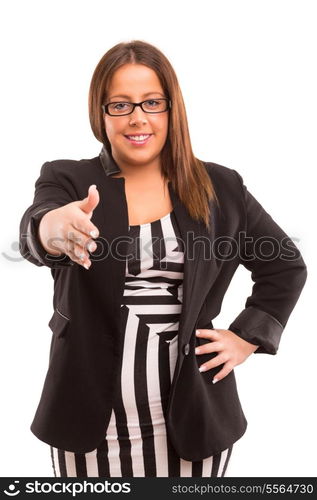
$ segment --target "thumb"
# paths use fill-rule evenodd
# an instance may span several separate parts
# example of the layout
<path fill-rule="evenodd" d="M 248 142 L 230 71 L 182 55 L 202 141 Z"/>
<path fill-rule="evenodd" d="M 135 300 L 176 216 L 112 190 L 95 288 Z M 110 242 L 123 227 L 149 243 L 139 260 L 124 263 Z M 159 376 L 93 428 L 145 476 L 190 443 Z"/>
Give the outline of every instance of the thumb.
<path fill-rule="evenodd" d="M 85 213 L 89 214 L 95 209 L 99 202 L 100 201 L 99 194 L 98 189 L 97 191 L 96 185 L 90 185 L 88 191 L 88 196 L 85 198 L 79 201 L 78 204 L 79 208 L 85 212 Z"/>

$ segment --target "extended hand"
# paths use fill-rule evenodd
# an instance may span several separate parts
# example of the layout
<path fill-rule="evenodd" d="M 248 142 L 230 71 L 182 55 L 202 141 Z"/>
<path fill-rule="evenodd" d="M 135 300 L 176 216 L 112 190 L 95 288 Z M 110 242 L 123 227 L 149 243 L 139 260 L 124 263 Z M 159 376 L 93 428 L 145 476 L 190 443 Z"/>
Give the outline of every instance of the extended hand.
<path fill-rule="evenodd" d="M 99 194 L 96 185 L 90 185 L 88 191 L 88 195 L 83 199 L 69 203 L 59 208 L 48 211 L 42 218 L 39 225 L 38 233 L 40 241 L 45 250 L 53 255 L 60 255 L 61 252 L 69 256 L 71 260 L 83 266 L 87 269 L 91 266 L 91 262 L 89 258 L 89 252 L 95 251 L 97 247 L 96 243 L 91 239 L 98 237 L 99 233 L 98 229 L 90 220 L 94 210 L 99 202 Z"/>
<path fill-rule="evenodd" d="M 198 329 L 196 332 L 197 337 L 206 338 L 210 339 L 209 343 L 196 347 L 195 352 L 197 354 L 204 354 L 219 351 L 219 354 L 207 362 L 200 366 L 199 371 L 206 371 L 224 363 L 223 368 L 218 372 L 213 380 L 214 383 L 220 380 L 229 374 L 235 366 L 240 364 L 246 360 L 259 346 L 248 342 L 243 339 L 230 330 L 220 329 Z"/>

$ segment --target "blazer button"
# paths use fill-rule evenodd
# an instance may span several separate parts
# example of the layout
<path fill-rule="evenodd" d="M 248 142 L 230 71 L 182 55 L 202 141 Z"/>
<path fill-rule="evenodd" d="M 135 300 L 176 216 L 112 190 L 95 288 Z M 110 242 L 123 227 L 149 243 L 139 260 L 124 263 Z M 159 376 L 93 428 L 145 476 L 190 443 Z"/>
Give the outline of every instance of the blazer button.
<path fill-rule="evenodd" d="M 188 344 L 184 344 L 183 349 L 183 353 L 186 355 L 188 355 L 190 350 L 190 344 L 186 343 Z"/>

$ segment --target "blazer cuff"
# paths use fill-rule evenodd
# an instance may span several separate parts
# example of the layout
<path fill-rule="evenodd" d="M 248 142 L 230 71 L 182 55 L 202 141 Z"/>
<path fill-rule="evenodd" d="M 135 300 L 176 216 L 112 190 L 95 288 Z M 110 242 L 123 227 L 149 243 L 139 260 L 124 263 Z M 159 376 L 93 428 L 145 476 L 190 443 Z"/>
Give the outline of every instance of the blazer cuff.
<path fill-rule="evenodd" d="M 281 335 L 285 327 L 274 317 L 265 311 L 249 306 L 243 310 L 231 324 L 228 329 L 235 333 L 243 339 L 255 345 L 260 345 L 254 353 L 276 354 L 279 346 Z"/>
<path fill-rule="evenodd" d="M 39 239 L 38 234 L 38 230 L 40 222 L 42 218 L 46 213 L 55 208 L 57 208 L 60 206 L 54 204 L 41 209 L 36 212 L 30 217 L 27 228 L 26 235 L 26 239 L 27 247 L 30 253 L 36 260 L 37 265 L 43 265 L 47 266 L 51 268 L 56 268 L 68 266 L 73 265 L 74 263 L 67 254 L 61 254 L 60 256 L 49 254 L 42 245 Z"/>

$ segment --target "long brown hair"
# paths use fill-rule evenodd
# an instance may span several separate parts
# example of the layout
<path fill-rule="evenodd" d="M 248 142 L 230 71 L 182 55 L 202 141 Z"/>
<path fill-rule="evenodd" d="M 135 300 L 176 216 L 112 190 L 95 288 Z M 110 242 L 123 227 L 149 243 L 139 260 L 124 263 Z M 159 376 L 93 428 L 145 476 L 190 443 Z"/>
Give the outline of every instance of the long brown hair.
<path fill-rule="evenodd" d="M 203 162 L 194 156 L 191 144 L 185 107 L 181 91 L 176 74 L 171 64 L 163 53 L 156 47 L 141 40 L 131 40 L 133 41 L 118 43 L 105 53 L 95 68 L 90 85 L 88 101 L 90 122 L 92 130 L 97 140 L 103 143 L 107 150 L 111 155 L 111 145 L 107 136 L 104 125 L 102 105 L 106 102 L 106 97 L 112 76 L 117 69 L 125 64 L 142 64 L 152 69 L 156 72 L 166 96 L 171 100 L 171 108 L 169 114 L 168 135 L 161 153 L 161 162 L 162 174 L 166 180 L 170 180 L 173 188 L 193 219 L 203 221 L 208 229 L 210 228 L 210 199 L 219 204 L 213 185 Z"/>

